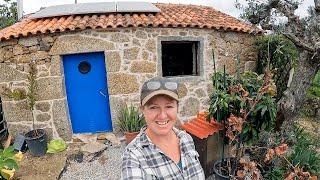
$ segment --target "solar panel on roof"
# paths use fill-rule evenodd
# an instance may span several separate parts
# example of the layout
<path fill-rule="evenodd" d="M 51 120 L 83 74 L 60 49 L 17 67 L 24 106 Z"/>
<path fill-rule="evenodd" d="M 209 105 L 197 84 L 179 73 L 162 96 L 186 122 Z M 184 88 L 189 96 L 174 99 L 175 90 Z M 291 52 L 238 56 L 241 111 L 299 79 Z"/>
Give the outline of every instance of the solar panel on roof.
<path fill-rule="evenodd" d="M 151 3 L 145 2 L 123 2 L 119 1 L 121 2 L 117 2 L 117 12 L 160 12 L 161 10 Z"/>
<path fill-rule="evenodd" d="M 30 16 L 32 18 L 39 18 L 50 17 L 67 15 L 80 14 L 100 13 L 111 12 L 116 12 L 116 6 L 115 2 L 105 2 L 101 3 L 88 3 L 70 4 L 51 6 L 43 9 Z"/>
<path fill-rule="evenodd" d="M 88 3 L 70 4 L 51 6 L 43 9 L 30 16 L 30 18 L 34 19 L 38 18 L 51 17 L 68 15 L 91 14 L 107 13 L 120 12 L 160 12 L 160 10 L 156 6 L 151 3 L 145 2 L 99 2 L 97 3 Z"/>

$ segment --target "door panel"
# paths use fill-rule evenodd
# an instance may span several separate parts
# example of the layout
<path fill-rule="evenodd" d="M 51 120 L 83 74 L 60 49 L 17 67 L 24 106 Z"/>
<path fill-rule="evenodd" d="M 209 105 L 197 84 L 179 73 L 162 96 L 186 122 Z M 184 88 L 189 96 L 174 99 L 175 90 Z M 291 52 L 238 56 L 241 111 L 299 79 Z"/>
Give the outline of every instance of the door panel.
<path fill-rule="evenodd" d="M 104 53 L 86 53 L 82 54 L 64 55 L 63 60 L 65 79 L 67 97 L 73 132 L 75 133 L 96 132 L 112 131 L 112 125 L 110 113 L 109 98 L 107 88 L 107 82 L 105 66 Z"/>

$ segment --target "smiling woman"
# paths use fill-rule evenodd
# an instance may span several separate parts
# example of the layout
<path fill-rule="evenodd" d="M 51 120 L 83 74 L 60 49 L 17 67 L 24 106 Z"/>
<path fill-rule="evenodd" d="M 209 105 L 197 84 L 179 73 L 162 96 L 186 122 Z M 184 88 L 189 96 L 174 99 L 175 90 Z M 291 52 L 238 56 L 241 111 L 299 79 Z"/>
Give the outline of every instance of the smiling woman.
<path fill-rule="evenodd" d="M 178 104 L 178 91 L 177 93 L 178 84 L 165 78 L 154 78 L 144 83 L 141 92 L 141 109 L 144 115 L 146 122 L 146 126 L 142 128 L 138 136 L 127 146 L 122 158 L 122 179 L 204 179 L 204 173 L 202 168 L 198 159 L 199 154 L 195 151 L 195 147 L 191 136 L 185 132 L 177 129 L 173 126 L 177 120 Z"/>

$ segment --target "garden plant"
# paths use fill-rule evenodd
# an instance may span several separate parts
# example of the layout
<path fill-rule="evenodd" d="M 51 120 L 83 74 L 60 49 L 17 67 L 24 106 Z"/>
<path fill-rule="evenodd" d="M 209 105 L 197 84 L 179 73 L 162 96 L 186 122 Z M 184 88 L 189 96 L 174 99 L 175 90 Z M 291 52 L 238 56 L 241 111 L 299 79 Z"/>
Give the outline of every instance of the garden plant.
<path fill-rule="evenodd" d="M 120 128 L 122 132 L 124 132 L 128 143 L 132 141 L 134 138 L 139 132 L 141 128 L 145 125 L 145 120 L 143 115 L 140 115 L 138 108 L 135 107 L 131 105 L 132 106 L 124 106 L 126 107 L 122 109 L 119 119 L 118 123 Z"/>
<path fill-rule="evenodd" d="M 22 160 L 23 156 L 21 152 L 16 153 L 15 154 L 14 149 L 11 145 L 10 147 L 4 149 L 0 149 L 0 179 L 11 179 L 14 175 L 15 171 L 19 169 L 19 166 L 17 162 Z"/>
<path fill-rule="evenodd" d="M 223 134 L 228 138 L 223 141 L 223 147 L 226 141 L 230 144 L 229 155 L 232 155 L 231 151 L 234 150 L 233 158 L 224 159 L 224 151 L 222 154 L 222 161 L 218 166 L 219 173 L 226 177 L 235 177 L 236 173 L 239 169 L 240 157 L 244 156 L 244 145 L 250 145 L 258 139 L 259 132 L 263 130 L 270 131 L 273 129 L 276 115 L 276 105 L 274 97 L 276 94 L 276 87 L 272 79 L 272 72 L 267 70 L 262 77 L 252 72 L 247 72 L 241 75 L 233 76 L 223 73 L 216 73 L 212 76 L 215 89 L 211 97 L 211 102 L 209 110 L 209 118 L 217 121 L 224 125 Z"/>

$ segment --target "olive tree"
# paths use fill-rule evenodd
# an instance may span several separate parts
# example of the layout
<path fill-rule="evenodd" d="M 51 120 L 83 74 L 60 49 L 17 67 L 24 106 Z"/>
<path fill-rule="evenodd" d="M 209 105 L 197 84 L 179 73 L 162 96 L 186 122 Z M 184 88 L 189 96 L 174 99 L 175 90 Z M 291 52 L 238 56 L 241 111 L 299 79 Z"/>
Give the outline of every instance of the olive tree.
<path fill-rule="evenodd" d="M 302 1 L 292 0 L 245 0 L 249 6 L 244 6 L 241 16 L 251 22 L 252 24 L 259 25 L 265 30 L 275 30 L 275 17 L 280 15 L 281 16 L 286 17 L 286 22 L 277 30 L 287 38 L 292 41 L 297 48 L 299 53 L 297 64 L 294 66 L 294 70 L 290 76 L 287 89 L 278 103 L 278 117 L 282 118 L 286 121 L 292 122 L 297 116 L 299 110 L 303 104 L 307 91 L 311 85 L 313 79 L 319 70 L 320 64 L 320 0 L 314 0 L 314 6 L 310 6 L 308 10 L 309 16 L 302 18 L 295 14 L 295 13 Z M 236 5 L 240 5 L 238 1 Z"/>

